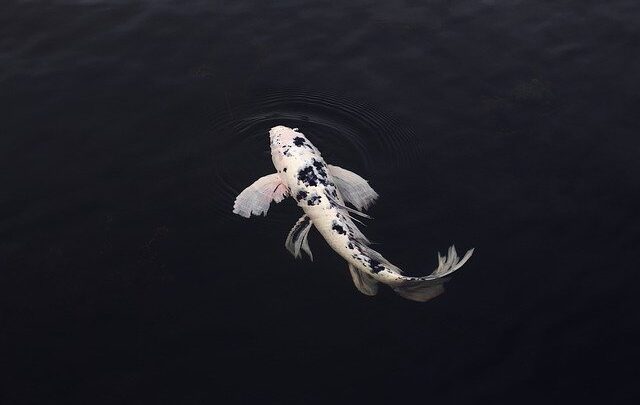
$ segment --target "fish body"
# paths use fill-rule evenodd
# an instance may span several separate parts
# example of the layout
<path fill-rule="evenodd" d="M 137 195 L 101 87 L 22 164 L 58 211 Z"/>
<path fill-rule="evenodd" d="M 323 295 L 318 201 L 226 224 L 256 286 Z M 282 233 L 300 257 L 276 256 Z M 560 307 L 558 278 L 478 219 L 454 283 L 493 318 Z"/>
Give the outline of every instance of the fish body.
<path fill-rule="evenodd" d="M 287 197 L 293 198 L 304 213 L 289 233 L 284 246 L 296 257 L 300 257 L 301 250 L 313 258 L 306 238 L 312 224 L 328 243 L 330 247 L 346 260 L 354 283 L 358 290 L 367 295 L 376 295 L 379 283 L 388 285 L 403 297 L 417 301 L 427 301 L 443 292 L 443 284 L 453 272 L 462 266 L 473 253 L 473 249 L 467 252 L 463 258 L 458 257 L 454 247 L 450 248 L 447 257 L 438 256 L 439 267 L 429 275 L 422 277 L 411 277 L 403 275 L 400 269 L 369 247 L 370 242 L 355 224 L 356 216 L 369 217 L 362 212 L 374 203 L 378 195 L 363 178 L 354 173 L 340 167 L 326 164 L 319 151 L 299 130 L 277 125 L 269 131 L 272 160 L 277 172 L 261 178 L 245 189 L 236 199 L 233 212 L 244 217 L 266 214 L 272 201 L 278 202 Z M 348 207 L 346 203 L 352 204 L 354 208 Z"/>

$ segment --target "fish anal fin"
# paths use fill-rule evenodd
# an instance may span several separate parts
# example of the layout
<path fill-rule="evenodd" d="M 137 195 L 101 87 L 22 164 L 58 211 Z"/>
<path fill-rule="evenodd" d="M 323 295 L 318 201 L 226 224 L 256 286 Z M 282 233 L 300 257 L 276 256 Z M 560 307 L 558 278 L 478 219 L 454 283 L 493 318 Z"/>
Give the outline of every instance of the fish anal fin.
<path fill-rule="evenodd" d="M 349 268 L 354 284 L 359 291 L 364 294 L 370 296 L 376 295 L 378 291 L 378 284 L 376 280 L 372 277 L 364 272 L 358 269 L 353 265 L 349 262 Z"/>

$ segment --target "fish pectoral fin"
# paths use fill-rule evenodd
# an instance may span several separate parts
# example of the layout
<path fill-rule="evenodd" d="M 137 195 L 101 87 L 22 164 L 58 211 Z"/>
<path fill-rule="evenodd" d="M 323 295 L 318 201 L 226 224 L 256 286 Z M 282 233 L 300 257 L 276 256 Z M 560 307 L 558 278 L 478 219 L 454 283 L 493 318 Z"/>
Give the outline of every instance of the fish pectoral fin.
<path fill-rule="evenodd" d="M 360 176 L 350 171 L 334 165 L 327 165 L 334 179 L 337 187 L 341 194 L 343 199 L 351 204 L 359 210 L 366 209 L 372 205 L 378 197 L 378 195 L 368 183 L 367 181 Z"/>
<path fill-rule="evenodd" d="M 302 249 L 309 257 L 312 262 L 314 260 L 308 244 L 308 234 L 312 224 L 313 224 L 309 217 L 305 214 L 299 219 L 289 233 L 285 243 L 285 246 L 292 255 L 297 258 L 301 256 L 300 250 Z"/>
<path fill-rule="evenodd" d="M 238 195 L 234 203 L 233 212 L 248 219 L 252 215 L 266 215 L 272 201 L 279 202 L 283 200 L 288 194 L 288 190 L 286 186 L 282 181 L 278 173 L 275 173 L 262 177 L 246 188 Z"/>
<path fill-rule="evenodd" d="M 377 294 L 378 288 L 377 281 L 371 276 L 360 270 L 356 268 L 349 262 L 349 268 L 354 284 L 359 291 L 365 295 L 372 296 Z"/>

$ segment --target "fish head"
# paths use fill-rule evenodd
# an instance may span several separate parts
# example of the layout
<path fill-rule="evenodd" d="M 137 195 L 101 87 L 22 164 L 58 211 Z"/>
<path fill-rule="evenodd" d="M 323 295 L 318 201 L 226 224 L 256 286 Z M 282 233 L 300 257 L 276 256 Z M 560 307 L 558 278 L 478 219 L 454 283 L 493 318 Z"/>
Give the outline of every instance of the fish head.
<path fill-rule="evenodd" d="M 270 137 L 271 148 L 278 147 L 282 148 L 287 145 L 291 145 L 296 137 L 306 139 L 302 133 L 298 132 L 298 128 L 291 128 L 284 126 L 280 125 L 274 127 L 270 129 L 269 133 Z"/>
<path fill-rule="evenodd" d="M 295 154 L 298 154 L 297 151 L 301 142 L 310 143 L 302 133 L 298 132 L 298 128 L 291 128 L 280 125 L 272 128 L 269 130 L 271 153 L 273 162 L 276 169 L 281 170 L 285 165 L 285 160 Z"/>

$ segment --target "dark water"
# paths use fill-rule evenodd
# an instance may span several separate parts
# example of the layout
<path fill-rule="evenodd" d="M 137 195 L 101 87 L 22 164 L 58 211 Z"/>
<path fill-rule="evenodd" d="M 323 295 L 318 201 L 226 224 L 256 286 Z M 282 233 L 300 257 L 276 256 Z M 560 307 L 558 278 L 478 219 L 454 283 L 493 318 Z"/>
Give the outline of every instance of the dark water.
<path fill-rule="evenodd" d="M 637 301 L 639 216 L 640 7 L 636 1 L 466 1 L 233 2 L 5 1 L 0 7 L 0 268 L 1 402 L 6 404 L 223 403 L 363 403 L 368 400 L 402 403 L 545 403 L 576 402 L 629 403 L 640 397 L 637 385 L 640 332 Z M 476 254 L 448 285 L 447 293 L 426 305 L 405 301 L 386 289 L 372 299 L 354 289 L 345 264 L 315 232 L 309 238 L 316 261 L 294 260 L 283 247 L 286 234 L 300 214 L 291 200 L 272 207 L 267 217 L 248 220 L 230 214 L 234 196 L 254 179 L 271 172 L 266 130 L 277 123 L 298 127 L 320 148 L 327 161 L 361 173 L 382 196 L 364 230 L 385 256 L 411 274 L 426 274 L 436 266 L 436 252 L 454 243 L 462 250 L 476 246 Z"/>

